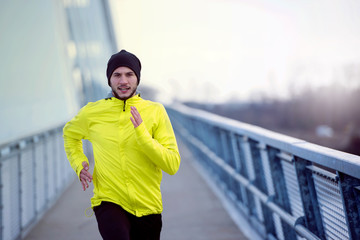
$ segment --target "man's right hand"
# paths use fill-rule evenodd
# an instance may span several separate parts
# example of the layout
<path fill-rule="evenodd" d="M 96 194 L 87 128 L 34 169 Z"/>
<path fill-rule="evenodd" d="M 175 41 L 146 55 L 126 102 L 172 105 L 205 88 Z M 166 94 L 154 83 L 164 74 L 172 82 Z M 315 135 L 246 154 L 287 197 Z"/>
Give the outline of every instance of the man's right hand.
<path fill-rule="evenodd" d="M 84 162 L 82 162 L 83 169 L 81 170 L 80 175 L 80 180 L 83 187 L 84 192 L 89 186 L 88 182 L 90 183 L 92 180 L 92 176 L 90 172 L 88 172 L 89 168 L 88 164 L 85 160 Z"/>

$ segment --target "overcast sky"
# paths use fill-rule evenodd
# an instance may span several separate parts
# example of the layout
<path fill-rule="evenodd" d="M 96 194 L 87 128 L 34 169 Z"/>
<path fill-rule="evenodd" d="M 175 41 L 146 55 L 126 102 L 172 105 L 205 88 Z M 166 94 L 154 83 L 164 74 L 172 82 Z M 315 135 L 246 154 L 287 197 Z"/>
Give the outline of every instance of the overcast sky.
<path fill-rule="evenodd" d="M 329 84 L 335 80 L 344 82 L 343 66 L 356 66 L 360 69 L 360 1 L 350 0 L 309 0 L 297 1 L 275 0 L 271 1 L 259 0 L 170 0 L 113 0 L 114 23 L 120 49 L 125 49 L 136 54 L 142 62 L 142 84 L 152 87 L 160 92 L 162 102 L 173 99 L 212 102 L 222 102 L 232 100 L 242 100 L 257 96 L 262 92 L 272 96 L 288 96 L 289 86 L 296 89 L 308 84 L 317 86 Z"/>

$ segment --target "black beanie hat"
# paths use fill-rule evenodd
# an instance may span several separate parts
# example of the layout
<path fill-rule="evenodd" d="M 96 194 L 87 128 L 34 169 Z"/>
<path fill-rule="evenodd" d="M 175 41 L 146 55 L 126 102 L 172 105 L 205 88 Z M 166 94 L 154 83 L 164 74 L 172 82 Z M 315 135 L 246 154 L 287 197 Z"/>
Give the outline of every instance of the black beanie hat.
<path fill-rule="evenodd" d="M 106 72 L 108 80 L 108 84 L 110 87 L 110 80 L 111 76 L 115 69 L 122 66 L 127 67 L 134 71 L 134 72 L 137 77 L 137 83 L 138 85 L 140 81 L 140 77 L 141 65 L 140 60 L 133 54 L 125 50 L 121 50 L 121 51 L 117 53 L 112 55 L 108 62 L 107 66 L 107 70 Z"/>

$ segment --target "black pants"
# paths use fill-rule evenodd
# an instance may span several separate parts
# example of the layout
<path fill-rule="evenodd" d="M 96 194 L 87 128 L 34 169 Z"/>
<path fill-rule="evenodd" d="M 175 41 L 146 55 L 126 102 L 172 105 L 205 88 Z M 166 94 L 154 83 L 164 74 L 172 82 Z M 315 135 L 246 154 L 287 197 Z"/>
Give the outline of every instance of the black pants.
<path fill-rule="evenodd" d="M 104 240 L 159 240 L 162 224 L 161 214 L 155 214 L 141 217 L 137 217 L 127 212 L 120 206 L 116 204 L 109 202 L 102 202 L 100 206 L 95 207 L 94 210 L 98 224 L 99 231 L 101 235 Z"/>

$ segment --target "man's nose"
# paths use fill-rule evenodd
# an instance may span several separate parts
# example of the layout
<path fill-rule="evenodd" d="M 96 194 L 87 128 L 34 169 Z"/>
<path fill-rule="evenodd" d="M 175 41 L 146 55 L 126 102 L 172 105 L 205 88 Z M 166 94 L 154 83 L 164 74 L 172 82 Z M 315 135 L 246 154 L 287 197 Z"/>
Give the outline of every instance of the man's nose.
<path fill-rule="evenodd" d="M 127 83 L 127 80 L 125 76 L 121 76 L 119 79 L 119 83 L 124 84 L 122 83 Z"/>

